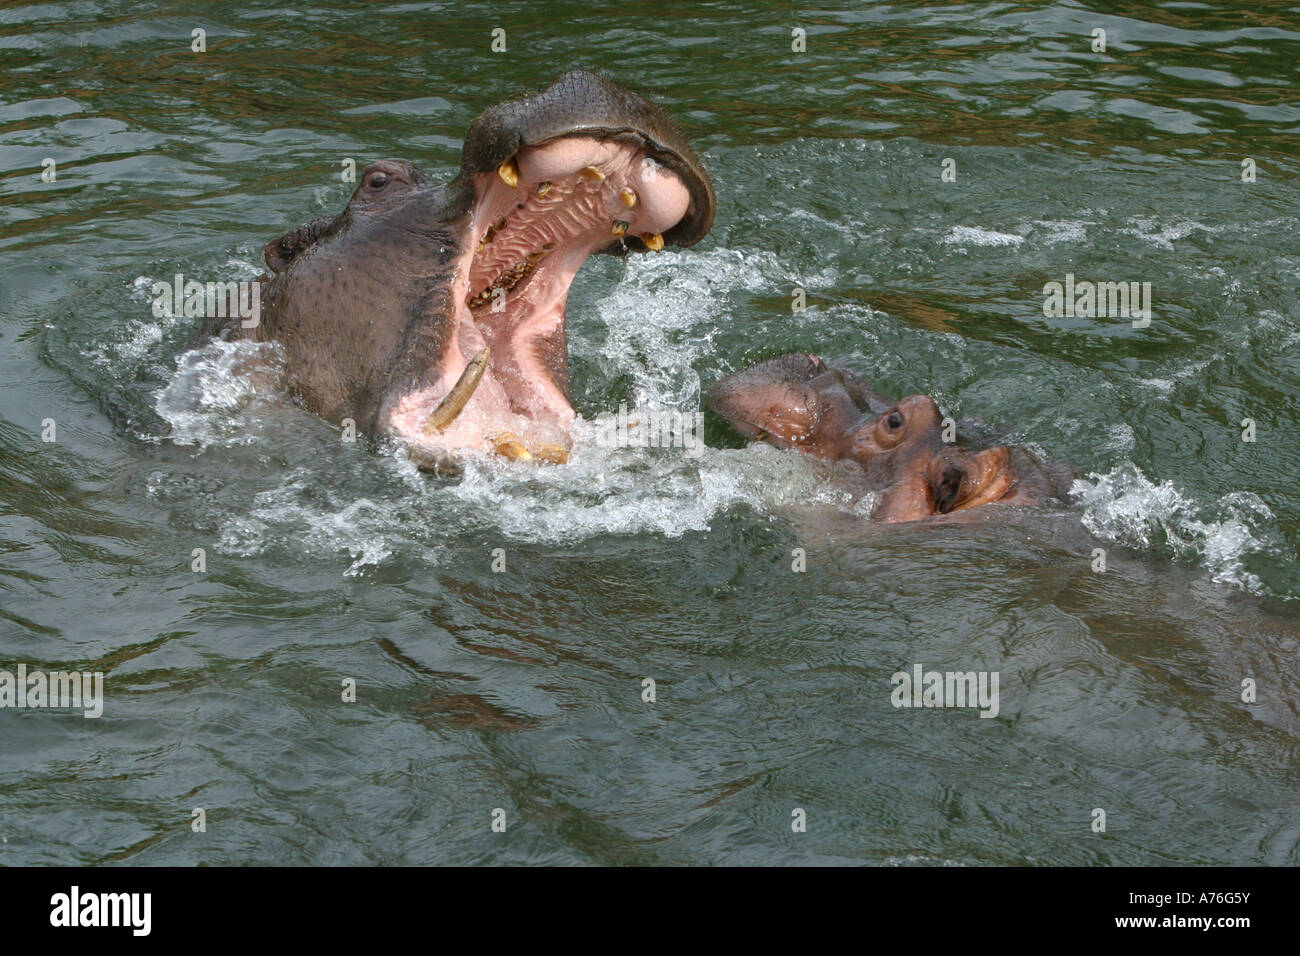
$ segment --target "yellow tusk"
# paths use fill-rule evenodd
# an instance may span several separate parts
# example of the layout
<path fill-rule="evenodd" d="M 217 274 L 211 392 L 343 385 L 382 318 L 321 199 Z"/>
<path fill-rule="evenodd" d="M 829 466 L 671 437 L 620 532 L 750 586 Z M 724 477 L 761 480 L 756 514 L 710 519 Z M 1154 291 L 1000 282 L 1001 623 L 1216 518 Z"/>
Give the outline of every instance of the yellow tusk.
<path fill-rule="evenodd" d="M 459 415 L 472 396 L 487 368 L 490 357 L 490 348 L 485 346 L 465 368 L 458 379 L 426 421 L 425 432 L 429 433 L 443 430 Z"/>
<path fill-rule="evenodd" d="M 517 186 L 519 174 L 518 169 L 513 158 L 507 160 L 498 167 L 498 173 L 500 177 L 508 186 L 513 187 Z"/>

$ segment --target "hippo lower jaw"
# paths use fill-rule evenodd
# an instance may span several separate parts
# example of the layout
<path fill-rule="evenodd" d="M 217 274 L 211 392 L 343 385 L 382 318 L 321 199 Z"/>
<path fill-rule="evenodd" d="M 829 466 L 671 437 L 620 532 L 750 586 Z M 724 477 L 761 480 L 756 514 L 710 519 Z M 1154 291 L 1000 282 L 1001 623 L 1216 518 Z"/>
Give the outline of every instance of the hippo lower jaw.
<path fill-rule="evenodd" d="M 462 451 L 498 452 L 512 458 L 565 461 L 571 445 L 569 430 L 575 414 L 568 397 L 565 307 L 569 287 L 579 267 L 590 254 L 624 246 L 657 251 L 664 247 L 663 236 L 686 217 L 692 195 L 679 177 L 663 168 L 640 142 L 575 135 L 522 149 L 492 172 L 474 175 L 475 202 L 468 219 L 452 285 L 450 324 L 455 328 L 454 346 L 445 350 L 419 386 L 395 398 L 386 414 L 385 431 L 405 444 L 417 463 L 435 468 Z M 453 414 L 435 415 L 450 395 Z M 471 369 L 477 359 L 486 367 Z"/>

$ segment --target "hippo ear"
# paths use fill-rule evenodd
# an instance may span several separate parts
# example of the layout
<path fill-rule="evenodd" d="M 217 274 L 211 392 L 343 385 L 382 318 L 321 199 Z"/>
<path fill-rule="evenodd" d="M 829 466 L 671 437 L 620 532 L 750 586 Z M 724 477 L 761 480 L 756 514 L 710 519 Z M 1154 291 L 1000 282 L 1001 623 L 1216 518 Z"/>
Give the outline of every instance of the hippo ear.
<path fill-rule="evenodd" d="M 953 459 L 941 459 L 931 468 L 928 477 L 936 512 L 943 514 L 951 511 L 958 502 L 963 483 L 967 476 L 966 470 Z"/>
<path fill-rule="evenodd" d="M 269 268 L 276 273 L 282 272 L 296 257 L 309 248 L 321 237 L 329 226 L 335 221 L 333 217 L 324 217 L 299 227 L 268 243 L 264 248 L 264 258 Z"/>

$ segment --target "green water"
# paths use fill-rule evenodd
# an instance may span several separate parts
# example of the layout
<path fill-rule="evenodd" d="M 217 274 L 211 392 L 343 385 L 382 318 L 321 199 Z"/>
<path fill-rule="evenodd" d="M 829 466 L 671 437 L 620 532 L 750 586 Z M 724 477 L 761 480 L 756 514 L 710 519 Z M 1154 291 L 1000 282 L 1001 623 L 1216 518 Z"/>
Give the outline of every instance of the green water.
<path fill-rule="evenodd" d="M 1297 157 L 1300 6 L 1263 2 L 1245 9 L 1184 3 L 866 5 L 810 12 L 784 4 L 238 4 L 58 3 L 0 8 L 0 665 L 105 672 L 105 713 L 0 709 L 0 863 L 1300 863 L 1298 736 L 1300 348 Z M 214 345 L 178 360 L 196 320 L 152 316 L 149 285 L 173 277 L 252 278 L 264 242 L 346 203 L 340 161 L 404 157 L 439 179 L 456 169 L 462 132 L 483 107 L 572 67 L 598 69 L 661 103 L 696 145 L 719 187 L 718 224 L 699 247 L 583 266 L 569 300 L 571 371 L 584 440 L 563 469 L 473 463 L 459 482 L 427 480 L 391 450 L 340 443 L 336 429 L 294 407 L 249 351 Z M 766 447 L 747 448 L 710 419 L 706 454 L 599 448 L 590 425 L 620 405 L 697 410 L 702 389 L 745 364 L 796 348 L 843 360 L 890 394 L 932 393 L 948 413 L 991 420 L 1081 474 L 1074 512 L 956 528 L 874 527 L 823 468 Z M 916 666 L 1000 674 L 1000 713 L 892 707 L 890 675 Z M 1066 277 L 1152 283 L 1153 320 L 1044 316 L 1042 287 Z M 190 51 L 193 28 L 207 29 L 207 52 Z M 807 30 L 806 52 L 791 52 L 793 27 Z M 1107 52 L 1091 51 L 1093 28 L 1107 30 Z M 206 549 L 207 571 L 191 572 L 192 549 Z"/>

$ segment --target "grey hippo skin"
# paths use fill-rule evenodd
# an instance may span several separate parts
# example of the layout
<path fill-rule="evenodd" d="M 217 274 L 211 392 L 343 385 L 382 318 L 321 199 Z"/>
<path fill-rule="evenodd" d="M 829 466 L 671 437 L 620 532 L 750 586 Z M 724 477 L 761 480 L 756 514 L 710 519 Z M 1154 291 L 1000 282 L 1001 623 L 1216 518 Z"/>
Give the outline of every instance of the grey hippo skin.
<path fill-rule="evenodd" d="M 306 408 L 337 424 L 351 418 L 362 433 L 396 438 L 420 466 L 433 470 L 467 452 L 499 453 L 515 459 L 565 460 L 572 442 L 564 310 L 570 281 L 588 254 L 658 251 L 668 244 L 689 247 L 709 232 L 716 204 L 712 183 L 690 146 L 658 107 L 598 76 L 574 70 L 544 91 L 493 106 L 475 119 L 465 138 L 459 174 L 448 184 L 434 184 L 409 162 L 387 160 L 367 166 L 347 207 L 339 215 L 310 222 L 267 244 L 264 255 L 272 274 L 262 280 L 260 324 L 248 330 L 228 322 L 209 322 L 200 334 L 275 341 L 282 350 L 289 383 Z"/>
<path fill-rule="evenodd" d="M 883 522 L 913 521 L 988 505 L 1066 507 L 1073 474 L 1067 466 L 1041 460 L 1027 449 L 999 444 L 981 448 L 974 447 L 996 431 L 978 422 L 962 422 L 947 443 L 939 408 L 929 396 L 914 395 L 895 403 L 843 368 L 830 366 L 814 355 L 795 353 L 764 362 L 723 379 L 710 389 L 707 403 L 744 436 L 844 464 L 859 487 L 878 496 L 871 518 Z"/>

